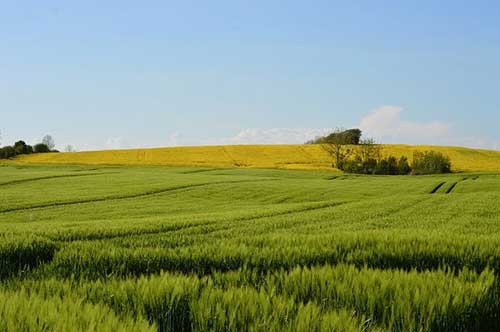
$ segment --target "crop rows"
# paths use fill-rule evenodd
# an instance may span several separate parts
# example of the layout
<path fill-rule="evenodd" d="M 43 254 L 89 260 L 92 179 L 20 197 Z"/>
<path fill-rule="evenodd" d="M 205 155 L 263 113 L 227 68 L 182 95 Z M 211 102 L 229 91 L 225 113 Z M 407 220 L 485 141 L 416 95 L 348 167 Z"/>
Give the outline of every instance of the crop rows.
<path fill-rule="evenodd" d="M 335 331 L 358 331 L 361 327 L 374 329 L 378 326 L 390 331 L 482 331 L 498 327 L 497 316 L 500 302 L 497 296 L 495 277 L 491 270 L 486 270 L 480 274 L 467 270 L 457 273 L 441 270 L 424 272 L 362 268 L 346 265 L 339 265 L 276 271 L 262 274 L 258 271 L 241 270 L 201 277 L 161 273 L 155 276 L 141 277 L 137 279 L 84 281 L 77 279 L 66 281 L 50 278 L 43 281 L 12 282 L 8 287 L 22 293 L 31 293 L 44 298 L 77 296 L 89 303 L 109 306 L 121 317 L 147 320 L 152 324 L 156 324 L 160 331 Z"/>
<path fill-rule="evenodd" d="M 253 170 L 185 169 L 114 167 L 112 172 L 107 168 L 28 166 L 2 166 L 0 175 L 16 175 L 0 188 L 0 286 L 0 331 L 32 331 L 61 330 L 88 331 L 304 331 L 439 332 L 444 331 L 491 332 L 500 330 L 500 177 L 496 174 L 432 176 L 428 177 L 370 177 L 342 175 L 333 180 L 331 173 Z M 93 176 L 71 176 L 91 172 Z"/>

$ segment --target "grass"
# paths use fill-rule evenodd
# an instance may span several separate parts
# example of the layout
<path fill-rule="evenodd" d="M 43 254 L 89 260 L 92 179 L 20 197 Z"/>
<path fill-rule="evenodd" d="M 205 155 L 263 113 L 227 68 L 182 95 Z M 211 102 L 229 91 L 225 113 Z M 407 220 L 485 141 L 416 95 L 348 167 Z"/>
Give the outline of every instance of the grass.
<path fill-rule="evenodd" d="M 360 176 L 296 170 L 194 167 L 1 164 L 0 172 L 0 331 L 35 331 L 58 330 L 93 331 L 373 331 L 474 331 L 491 332 L 500 330 L 500 204 L 500 173 L 482 172 L 427 176 Z"/>
<path fill-rule="evenodd" d="M 308 170 L 332 170 L 333 158 L 319 145 L 249 145 L 227 146 L 187 147 L 101 151 L 72 153 L 61 153 L 39 154 L 18 157 L 15 162 L 19 163 L 70 164 L 85 164 L 100 165 L 107 164 L 130 165 L 158 165 L 196 167 L 270 168 Z M 451 158 L 453 170 L 464 172 L 489 171 L 500 171 L 500 151 L 494 151 L 456 147 L 432 146 L 385 145 L 382 153 L 398 157 L 407 156 L 411 161 L 414 151 L 420 151 L 433 150 L 441 152 Z"/>

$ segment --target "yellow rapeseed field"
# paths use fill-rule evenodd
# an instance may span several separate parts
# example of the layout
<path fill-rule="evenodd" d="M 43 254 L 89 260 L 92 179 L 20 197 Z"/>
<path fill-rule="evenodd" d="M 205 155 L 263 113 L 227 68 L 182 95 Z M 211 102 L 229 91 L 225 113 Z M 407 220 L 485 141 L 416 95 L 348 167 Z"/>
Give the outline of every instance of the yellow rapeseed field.
<path fill-rule="evenodd" d="M 180 147 L 98 151 L 71 153 L 53 153 L 28 155 L 17 157 L 14 162 L 25 163 L 64 164 L 111 164 L 134 165 L 157 165 L 180 166 L 268 168 L 292 169 L 332 170 L 333 159 L 321 145 L 237 145 L 229 146 Z M 432 150 L 441 152 L 449 156 L 452 161 L 452 166 L 455 171 L 500 171 L 500 151 L 481 150 L 458 147 L 394 145 L 384 145 L 383 151 L 384 155 L 393 155 L 397 157 L 404 155 L 411 159 L 414 151 L 421 151 Z"/>

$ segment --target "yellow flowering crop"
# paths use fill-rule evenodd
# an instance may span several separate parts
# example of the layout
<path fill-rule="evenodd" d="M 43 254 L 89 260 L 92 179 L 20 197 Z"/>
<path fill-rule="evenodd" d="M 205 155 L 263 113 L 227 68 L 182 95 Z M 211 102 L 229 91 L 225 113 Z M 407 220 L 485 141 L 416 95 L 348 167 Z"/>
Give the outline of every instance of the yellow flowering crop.
<path fill-rule="evenodd" d="M 319 145 L 237 145 L 233 146 L 212 146 L 160 148 L 98 151 L 71 153 L 53 153 L 26 155 L 17 157 L 14 162 L 27 163 L 66 164 L 110 164 L 143 165 L 193 166 L 226 167 L 270 168 L 293 169 L 331 170 L 334 159 Z M 452 161 L 452 166 L 455 171 L 500 171 L 500 151 L 495 151 L 463 148 L 459 147 L 395 145 L 384 145 L 383 154 L 399 157 L 405 155 L 411 160 L 414 151 L 421 151 L 432 150 L 441 152 L 450 157 Z"/>

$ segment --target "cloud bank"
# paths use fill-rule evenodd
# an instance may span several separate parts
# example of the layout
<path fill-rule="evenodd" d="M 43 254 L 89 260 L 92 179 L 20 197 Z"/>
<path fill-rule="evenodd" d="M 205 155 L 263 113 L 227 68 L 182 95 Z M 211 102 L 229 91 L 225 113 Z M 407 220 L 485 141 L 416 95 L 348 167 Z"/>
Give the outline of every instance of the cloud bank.
<path fill-rule="evenodd" d="M 378 142 L 389 143 L 424 144 L 444 144 L 451 139 L 451 124 L 442 122 L 413 122 L 402 119 L 403 108 L 396 106 L 383 106 L 374 110 L 362 118 L 358 126 L 364 133 L 367 136 L 375 138 Z"/>
<path fill-rule="evenodd" d="M 319 136 L 323 136 L 333 131 L 333 128 L 257 128 L 248 128 L 240 131 L 237 135 L 219 140 L 217 144 L 232 144 L 236 145 L 241 144 L 300 144 Z"/>
<path fill-rule="evenodd" d="M 439 121 L 411 121 L 405 118 L 405 110 L 399 106 L 384 105 L 377 108 L 363 116 L 358 123 L 346 128 L 361 128 L 364 136 L 374 138 L 377 142 L 391 144 L 451 145 L 500 150 L 500 141 L 490 140 L 484 137 L 465 137 L 454 132 L 452 123 Z M 335 128 L 243 128 L 234 136 L 204 139 L 183 135 L 179 132 L 173 132 L 169 134 L 162 140 L 147 144 L 134 144 L 133 147 L 172 146 L 215 145 L 273 144 L 301 144 L 320 136 L 324 136 L 332 132 Z M 76 146 L 79 149 L 84 150 L 132 148 L 128 141 L 121 137 L 111 137 L 101 144 Z"/>
<path fill-rule="evenodd" d="M 384 105 L 377 108 L 368 113 L 360 119 L 359 123 L 347 128 L 361 128 L 364 136 L 374 138 L 377 142 L 391 144 L 447 145 L 464 146 L 473 148 L 500 149 L 500 143 L 485 138 L 473 137 L 464 137 L 454 132 L 452 123 L 439 121 L 429 121 L 425 122 L 411 121 L 404 118 L 405 113 L 403 108 L 399 106 Z M 225 138 L 210 143 L 213 144 L 300 144 L 319 136 L 323 136 L 332 132 L 334 128 L 245 128 L 234 136 Z"/>

